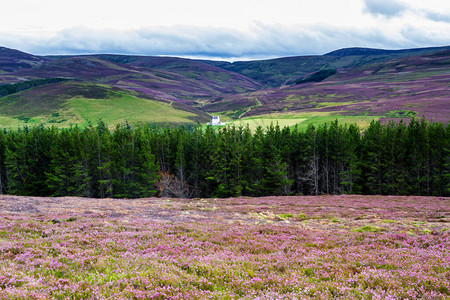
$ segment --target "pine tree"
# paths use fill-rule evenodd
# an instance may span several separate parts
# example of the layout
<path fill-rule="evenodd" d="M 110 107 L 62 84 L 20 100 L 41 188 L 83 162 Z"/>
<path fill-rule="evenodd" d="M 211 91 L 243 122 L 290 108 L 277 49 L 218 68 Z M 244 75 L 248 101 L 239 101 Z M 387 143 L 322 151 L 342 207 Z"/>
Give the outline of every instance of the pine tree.
<path fill-rule="evenodd" d="M 138 127 L 134 132 L 135 148 L 135 156 L 133 166 L 133 175 L 132 188 L 128 196 L 134 198 L 139 197 L 150 197 L 156 195 L 156 183 L 159 177 L 159 166 L 152 152 L 149 140 L 149 128 Z"/>
<path fill-rule="evenodd" d="M 305 135 L 306 141 L 306 158 L 307 160 L 303 175 L 301 179 L 306 188 L 308 194 L 319 195 L 320 188 L 319 184 L 320 182 L 321 176 L 319 168 L 320 164 L 319 141 L 316 129 L 313 125 L 309 124 L 306 131 Z"/>
<path fill-rule="evenodd" d="M 442 160 L 443 164 L 442 181 L 445 185 L 445 189 L 443 193 L 441 194 L 444 196 L 450 196 L 450 124 L 447 124 L 445 131 L 445 137 L 443 140 L 443 158 Z"/>
<path fill-rule="evenodd" d="M 84 178 L 82 170 L 81 153 L 80 145 L 81 145 L 79 128 L 75 127 L 70 129 L 63 129 L 56 133 L 55 136 L 54 142 L 51 148 L 51 160 L 48 171 L 45 172 L 47 178 L 46 183 L 51 191 L 53 196 L 84 196 L 83 191 L 86 178 Z"/>
<path fill-rule="evenodd" d="M 240 192 L 243 195 L 252 196 L 251 187 L 254 174 L 254 171 L 256 167 L 254 164 L 254 156 L 251 130 L 247 123 L 246 127 L 240 127 L 238 132 L 239 136 L 239 145 L 237 149 L 236 149 L 240 162 L 239 170 L 237 170 L 238 174 L 238 180 L 242 189 Z"/>
<path fill-rule="evenodd" d="M 293 192 L 296 194 L 303 194 L 308 193 L 306 186 L 307 186 L 304 174 L 308 173 L 307 172 L 307 147 L 306 136 L 304 131 L 299 130 L 298 126 L 296 125 L 293 130 L 290 131 L 290 136 L 285 138 L 288 141 L 290 150 L 289 151 L 288 165 L 289 167 L 290 178 L 294 180 L 293 187 Z"/>
<path fill-rule="evenodd" d="M 185 130 L 186 129 L 182 128 L 182 131 L 180 131 L 176 148 L 175 161 L 175 166 L 176 174 L 181 181 L 186 181 L 186 175 L 187 177 L 186 170 L 185 149 L 185 143 L 184 138 Z"/>
<path fill-rule="evenodd" d="M 262 127 L 258 126 L 255 131 L 252 138 L 252 150 L 251 150 L 253 154 L 251 159 L 252 173 L 249 179 L 249 184 L 246 188 L 246 194 L 254 196 L 264 195 L 263 179 L 264 173 L 264 133 Z"/>
<path fill-rule="evenodd" d="M 282 160 L 281 151 L 281 134 L 280 127 L 277 125 L 270 124 L 264 138 L 262 155 L 263 171 L 263 175 L 261 181 L 261 191 L 263 196 L 274 195 L 287 195 L 291 192 L 290 188 L 293 182 L 294 181 L 288 178 L 287 166 L 286 162 Z"/>
<path fill-rule="evenodd" d="M 203 155 L 205 146 L 203 142 L 203 130 L 201 125 L 197 124 L 190 135 L 188 135 L 189 139 L 186 146 L 190 149 L 185 153 L 189 153 L 189 157 L 186 161 L 186 165 L 189 170 L 187 173 L 187 180 L 190 187 L 190 194 L 197 197 L 201 196 L 201 183 L 204 177 L 202 173 L 204 163 L 203 162 Z"/>
<path fill-rule="evenodd" d="M 344 128 L 344 136 L 342 140 L 342 150 L 341 155 L 343 166 L 339 173 L 340 177 L 340 192 L 345 193 L 352 194 L 361 192 L 361 187 L 358 183 L 361 175 L 360 149 L 361 145 L 361 135 L 359 127 L 355 124 L 352 124 Z"/>
<path fill-rule="evenodd" d="M 427 194 L 426 182 L 428 182 L 429 173 L 428 162 L 429 151 L 428 146 L 429 142 L 427 132 L 427 125 L 424 119 L 420 122 L 412 118 L 407 129 L 408 142 L 407 146 L 409 151 L 407 159 L 409 167 L 409 184 L 412 194 L 421 195 Z"/>
<path fill-rule="evenodd" d="M 51 159 L 50 154 L 50 150 L 53 140 L 54 128 L 47 129 L 42 126 L 30 128 L 26 127 L 8 135 L 5 157 L 6 175 L 9 180 L 9 191 L 14 194 L 23 195 L 28 195 L 45 196 L 51 193 L 46 184 L 46 179 L 44 171 L 48 170 Z"/>
<path fill-rule="evenodd" d="M 384 194 L 383 185 L 384 180 L 383 178 L 384 172 L 386 168 L 385 163 L 384 148 L 386 144 L 385 135 L 385 130 L 379 121 L 372 121 L 362 137 L 362 169 L 364 176 L 363 180 L 364 184 L 364 194 Z"/>
<path fill-rule="evenodd" d="M 397 128 L 402 128 L 391 121 L 389 124 L 384 127 L 384 133 L 385 135 L 383 143 L 383 156 L 386 162 L 385 169 L 383 173 L 383 180 L 382 189 L 384 193 L 393 195 L 402 192 L 398 190 L 399 186 L 398 181 L 401 177 L 398 176 L 402 173 L 398 170 L 402 168 L 399 164 L 399 157 L 402 156 L 400 149 L 405 149 L 403 143 L 403 138 L 402 131 Z"/>
<path fill-rule="evenodd" d="M 214 164 L 214 156 L 216 141 L 216 133 L 212 126 L 207 126 L 204 132 L 202 141 L 201 146 L 200 157 L 199 176 L 201 179 L 200 184 L 197 188 L 200 192 L 200 196 L 205 197 L 212 195 L 217 188 L 217 180 L 215 180 L 211 173 L 216 167 Z"/>
<path fill-rule="evenodd" d="M 0 194 L 4 194 L 7 193 L 7 188 L 8 184 L 6 174 L 5 156 L 6 146 L 6 134 L 2 131 L 0 129 Z"/>
<path fill-rule="evenodd" d="M 117 198 L 126 198 L 131 192 L 134 178 L 133 173 L 133 166 L 136 153 L 134 137 L 133 136 L 133 132 L 129 126 L 125 126 L 117 125 L 111 137 L 111 147 L 110 151 L 111 167 L 111 175 L 112 189 L 114 192 L 113 196 Z"/>
<path fill-rule="evenodd" d="M 95 135 L 96 148 L 95 151 L 96 161 L 98 194 L 100 198 L 104 198 L 113 196 L 113 163 L 111 159 L 111 154 L 112 144 L 111 133 L 107 127 L 106 124 L 101 121 L 99 121 L 96 128 Z"/>
<path fill-rule="evenodd" d="M 447 125 L 445 129 L 442 123 L 430 123 L 428 129 L 429 143 L 429 149 L 430 153 L 429 158 L 429 169 L 430 177 L 428 185 L 430 189 L 430 194 L 435 196 L 444 195 L 449 195 L 450 189 L 446 193 L 446 188 L 450 188 L 450 129 L 450 125 Z"/>
<path fill-rule="evenodd" d="M 227 140 L 227 136 L 229 131 L 229 127 L 225 127 L 220 129 L 213 145 L 212 146 L 212 152 L 210 156 L 211 166 L 208 172 L 208 177 L 206 178 L 215 188 L 213 195 L 216 197 L 227 197 L 232 196 L 230 182 L 232 175 L 230 166 L 231 152 L 231 146 Z"/>

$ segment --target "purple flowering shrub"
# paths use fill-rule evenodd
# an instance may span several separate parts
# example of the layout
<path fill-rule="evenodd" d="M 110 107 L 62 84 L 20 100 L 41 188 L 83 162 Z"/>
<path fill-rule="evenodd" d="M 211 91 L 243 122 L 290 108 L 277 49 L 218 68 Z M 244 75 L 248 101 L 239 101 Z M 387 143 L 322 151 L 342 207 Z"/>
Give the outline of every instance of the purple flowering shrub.
<path fill-rule="evenodd" d="M 9 202 L 0 201 L 0 298 L 5 299 L 285 299 L 415 299 L 445 299 L 450 297 L 449 198 L 418 197 L 342 196 L 208 199 L 106 199 L 28 198 L 34 206 L 31 212 L 15 210 L 5 204 L 16 200 L 17 204 L 28 202 L 26 198 L 9 196 Z"/>

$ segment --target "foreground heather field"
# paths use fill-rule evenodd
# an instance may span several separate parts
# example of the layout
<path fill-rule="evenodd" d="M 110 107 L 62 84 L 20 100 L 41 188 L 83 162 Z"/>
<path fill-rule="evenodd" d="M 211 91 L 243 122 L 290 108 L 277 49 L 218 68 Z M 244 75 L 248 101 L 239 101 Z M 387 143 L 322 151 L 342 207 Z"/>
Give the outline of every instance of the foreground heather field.
<path fill-rule="evenodd" d="M 450 295 L 450 257 L 449 253 L 450 198 L 434 197 L 362 196 L 277 197 L 213 199 L 132 199 L 41 198 L 35 197 L 0 196 L 0 299 L 202 299 L 327 299 L 331 298 L 352 299 L 448 299 Z"/>

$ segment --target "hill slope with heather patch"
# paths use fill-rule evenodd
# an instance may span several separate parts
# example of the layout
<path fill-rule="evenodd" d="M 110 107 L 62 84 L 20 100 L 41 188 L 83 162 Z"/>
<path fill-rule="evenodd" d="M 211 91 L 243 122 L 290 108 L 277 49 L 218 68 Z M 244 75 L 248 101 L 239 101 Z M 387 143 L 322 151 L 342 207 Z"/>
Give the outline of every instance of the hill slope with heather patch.
<path fill-rule="evenodd" d="M 448 299 L 450 292 L 448 262 L 449 258 L 449 198 L 436 197 L 368 196 L 346 196 L 237 198 L 217 199 L 183 199 L 161 198 L 125 199 L 55 198 L 0 196 L 0 299 L 94 298 L 99 299 L 117 298 L 242 299 L 258 298 L 265 299 L 359 299 L 363 298 L 384 299 Z"/>
<path fill-rule="evenodd" d="M 420 117 L 424 116 L 431 120 L 448 122 L 450 114 L 450 49 L 431 54 L 398 58 L 380 63 L 369 64 L 358 67 L 346 69 L 339 69 L 336 74 L 326 78 L 322 81 L 295 84 L 243 94 L 226 96 L 218 101 L 214 99 L 203 108 L 210 113 L 226 112 L 229 117 L 244 117 L 262 118 L 273 117 L 274 119 L 307 118 L 313 116 L 330 118 L 370 116 L 374 118 L 409 118 L 413 116 Z"/>
<path fill-rule="evenodd" d="M 113 124 L 127 120 L 133 122 L 187 123 L 206 122 L 211 116 L 197 108 L 203 100 L 224 94 L 257 90 L 261 85 L 253 80 L 238 74 L 196 61 L 174 58 L 132 57 L 139 61 L 129 65 L 114 62 L 124 60 L 125 57 L 114 56 L 84 57 L 45 58 L 33 67 L 24 67 L 17 65 L 0 75 L 0 86 L 14 83 L 45 78 L 64 78 L 71 81 L 59 84 L 52 84 L 36 87 L 0 98 L 0 124 L 9 127 L 22 124 L 49 123 L 60 126 L 67 126 L 72 123 L 83 124 L 96 121 L 100 118 Z M 9 51 L 21 59 L 27 55 L 17 51 Z M 51 118 L 54 114 L 58 115 L 57 119 Z M 123 95 L 128 95 L 126 101 Z"/>
<path fill-rule="evenodd" d="M 265 126 L 272 121 L 289 126 L 300 122 L 304 126 L 310 122 L 328 122 L 337 118 L 345 122 L 358 123 L 364 127 L 373 119 L 424 117 L 431 120 L 449 122 L 450 47 L 399 50 L 395 51 L 375 49 L 353 48 L 337 50 L 321 56 L 300 56 L 258 61 L 236 62 L 202 61 L 182 58 L 99 54 L 86 56 L 52 56 L 42 57 L 2 47 L 0 51 L 0 87 L 13 83 L 55 79 L 65 81 L 33 87 L 0 97 L 0 126 L 7 127 L 38 123 L 66 126 L 71 123 L 85 124 L 96 121 L 101 118 L 113 124 L 128 121 L 183 123 L 205 122 L 213 115 L 219 115 L 229 123 L 248 123 Z M 123 100 L 123 94 L 130 98 Z"/>
<path fill-rule="evenodd" d="M 109 124 L 145 122 L 156 123 L 191 123 L 199 120 L 205 122 L 210 118 L 202 111 L 182 103 L 160 100 L 142 93 L 110 86 L 76 81 L 70 81 L 41 86 L 3 97 L 0 102 L 0 122 L 9 127 L 16 127 L 21 125 L 42 123 L 62 127 L 67 127 L 74 123 L 83 127 L 100 119 Z"/>
<path fill-rule="evenodd" d="M 347 48 L 334 51 L 323 55 L 286 57 L 274 59 L 254 61 L 241 61 L 230 63 L 209 61 L 209 63 L 223 68 L 252 78 L 262 83 L 266 87 L 271 88 L 293 83 L 297 80 L 305 77 L 320 70 L 329 69 L 347 69 L 369 64 L 381 63 L 389 60 L 412 56 L 431 54 L 444 50 L 449 50 L 450 47 L 437 47 L 433 48 L 426 48 L 395 50 L 387 50 L 364 48 Z"/>

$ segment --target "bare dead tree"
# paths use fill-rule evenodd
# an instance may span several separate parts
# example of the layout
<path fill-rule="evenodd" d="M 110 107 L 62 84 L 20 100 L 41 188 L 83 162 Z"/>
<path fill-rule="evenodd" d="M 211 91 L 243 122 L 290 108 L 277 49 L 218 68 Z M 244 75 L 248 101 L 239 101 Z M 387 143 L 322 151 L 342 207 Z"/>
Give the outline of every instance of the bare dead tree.
<path fill-rule="evenodd" d="M 158 190 L 161 197 L 167 197 L 186 198 L 190 198 L 192 195 L 189 185 L 185 180 L 183 180 L 168 172 L 160 172 L 160 178 L 157 183 Z"/>

